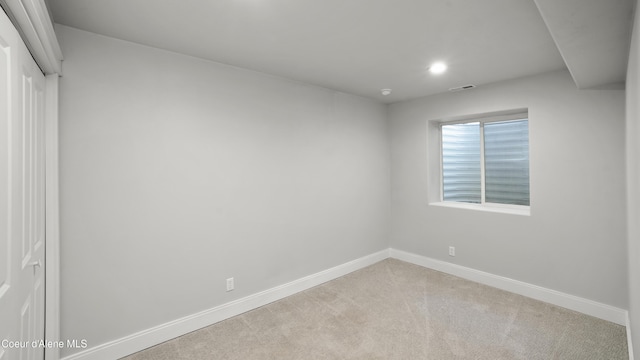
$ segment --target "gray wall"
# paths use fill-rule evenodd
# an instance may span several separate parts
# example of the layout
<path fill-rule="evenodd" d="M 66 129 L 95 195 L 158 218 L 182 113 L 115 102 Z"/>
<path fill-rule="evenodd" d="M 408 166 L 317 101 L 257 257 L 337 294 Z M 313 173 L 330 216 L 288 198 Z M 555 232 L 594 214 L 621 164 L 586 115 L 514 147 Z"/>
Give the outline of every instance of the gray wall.
<path fill-rule="evenodd" d="M 94 346 L 309 275 L 389 247 L 389 158 L 385 106 L 361 98 L 257 73 L 104 37 L 66 27 L 56 27 L 65 54 L 64 75 L 60 83 L 61 232 L 61 339 L 85 339 Z M 237 290 L 225 293 L 225 278 L 234 276 Z"/>
<path fill-rule="evenodd" d="M 631 327 L 632 341 L 635 345 L 633 358 L 640 359 L 640 113 L 639 109 L 640 97 L 639 85 L 640 81 L 639 65 L 640 59 L 640 7 L 636 7 L 635 22 L 631 44 L 626 85 L 626 98 L 627 120 L 626 124 L 627 168 L 627 189 L 628 193 L 627 201 L 628 237 L 629 271 L 629 312 Z"/>
<path fill-rule="evenodd" d="M 625 229 L 624 90 L 578 91 L 568 72 L 562 71 L 533 77 L 498 83 L 463 92 L 443 94 L 391 105 L 389 111 L 392 173 L 392 226 L 391 247 L 537 285 L 626 309 L 628 304 Z M 531 215 L 527 216 L 430 206 L 427 201 L 427 179 L 429 175 L 426 146 L 427 121 L 460 116 L 520 108 L 529 108 L 530 124 Z M 448 257 L 449 245 L 456 247 L 456 257 Z"/>

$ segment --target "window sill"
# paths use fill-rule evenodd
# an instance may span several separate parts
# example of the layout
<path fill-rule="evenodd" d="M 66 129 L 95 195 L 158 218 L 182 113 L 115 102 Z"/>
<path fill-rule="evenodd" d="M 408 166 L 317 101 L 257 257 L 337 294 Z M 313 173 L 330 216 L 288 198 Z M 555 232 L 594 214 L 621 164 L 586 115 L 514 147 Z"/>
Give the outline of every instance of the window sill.
<path fill-rule="evenodd" d="M 530 216 L 530 207 L 528 206 L 513 205 L 491 204 L 476 204 L 445 201 L 441 202 L 437 202 L 429 203 L 430 206 L 447 207 L 451 208 L 466 209 L 480 211 L 508 214 L 526 216 Z"/>

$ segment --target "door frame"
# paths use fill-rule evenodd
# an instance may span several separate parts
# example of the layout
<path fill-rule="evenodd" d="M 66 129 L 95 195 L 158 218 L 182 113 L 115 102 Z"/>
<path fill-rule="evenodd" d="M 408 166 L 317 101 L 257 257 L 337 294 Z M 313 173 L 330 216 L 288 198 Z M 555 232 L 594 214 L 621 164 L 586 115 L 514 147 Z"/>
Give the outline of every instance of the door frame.
<path fill-rule="evenodd" d="M 45 267 L 45 340 L 56 342 L 60 340 L 60 284 L 59 191 L 58 102 L 58 94 L 59 78 L 62 74 L 62 64 L 63 56 L 54 29 L 53 23 L 46 5 L 45 0 L 0 0 L 0 4 L 10 18 L 33 57 L 45 76 L 45 130 Z M 45 348 L 45 360 L 60 360 L 60 349 L 57 347 Z"/>
<path fill-rule="evenodd" d="M 59 180 L 58 173 L 59 169 L 58 146 L 58 90 L 59 74 L 50 74 L 45 77 L 45 213 L 45 339 L 56 342 L 60 340 L 60 289 L 59 224 Z M 45 348 L 45 360 L 58 360 L 60 356 L 60 350 L 57 346 L 50 348 Z"/>

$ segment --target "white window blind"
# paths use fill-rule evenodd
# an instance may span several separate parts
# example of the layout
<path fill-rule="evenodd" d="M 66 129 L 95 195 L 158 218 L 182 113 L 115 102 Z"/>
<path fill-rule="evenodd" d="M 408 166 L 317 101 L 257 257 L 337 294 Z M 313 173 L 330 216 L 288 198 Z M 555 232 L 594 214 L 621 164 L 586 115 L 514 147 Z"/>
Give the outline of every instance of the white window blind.
<path fill-rule="evenodd" d="M 442 142 L 442 201 L 450 201 L 472 203 L 491 203 L 529 206 L 529 148 L 528 119 L 511 119 L 507 121 L 473 122 L 441 125 Z"/>
<path fill-rule="evenodd" d="M 484 150 L 485 172 L 485 201 L 489 203 L 495 203 L 521 205 L 529 205 L 529 161 L 528 120 L 517 120 L 515 121 L 484 123 Z"/>
<path fill-rule="evenodd" d="M 481 177 L 480 130 L 479 123 L 475 123 L 455 124 L 442 126 L 442 164 L 443 186 L 443 201 L 451 201 L 477 203 L 481 203 Z"/>

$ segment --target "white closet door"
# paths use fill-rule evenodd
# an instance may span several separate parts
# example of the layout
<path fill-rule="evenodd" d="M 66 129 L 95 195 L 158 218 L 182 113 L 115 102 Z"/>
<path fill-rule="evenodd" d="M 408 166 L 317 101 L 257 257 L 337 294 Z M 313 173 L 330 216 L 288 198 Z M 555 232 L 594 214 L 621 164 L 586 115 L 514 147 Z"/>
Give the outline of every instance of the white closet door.
<path fill-rule="evenodd" d="M 44 249 L 45 245 L 44 162 L 44 93 L 45 79 L 17 32 L 4 12 L 0 10 L 0 340 L 4 342 L 0 348 L 0 359 L 43 359 L 44 350 L 38 343 L 44 336 Z"/>

